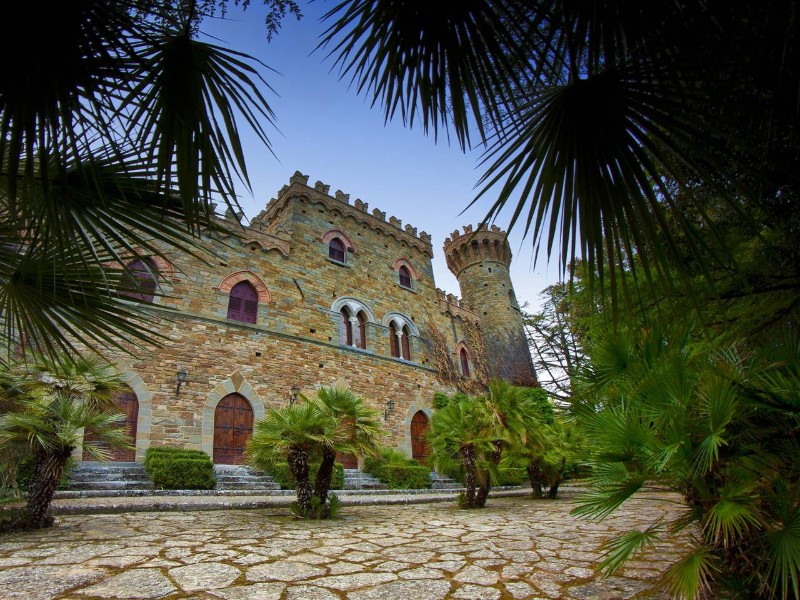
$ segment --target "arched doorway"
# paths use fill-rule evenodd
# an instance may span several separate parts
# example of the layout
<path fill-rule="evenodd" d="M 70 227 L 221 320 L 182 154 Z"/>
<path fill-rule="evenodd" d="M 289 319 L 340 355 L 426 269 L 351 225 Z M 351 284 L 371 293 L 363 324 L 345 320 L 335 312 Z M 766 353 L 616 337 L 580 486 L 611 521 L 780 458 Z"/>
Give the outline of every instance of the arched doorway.
<path fill-rule="evenodd" d="M 109 454 L 109 460 L 113 462 L 134 462 L 136 454 L 135 449 L 139 408 L 139 403 L 136 394 L 129 388 L 118 392 L 114 396 L 114 402 L 118 410 L 124 414 L 124 420 L 121 424 L 127 431 L 129 442 L 133 447 L 129 450 L 123 449 L 112 448 L 101 443 L 100 445 L 106 449 Z M 88 429 L 84 435 L 84 442 L 90 442 L 99 440 L 97 436 Z M 97 459 L 89 455 L 84 449 L 82 460 L 87 461 L 92 461 Z"/>
<path fill-rule="evenodd" d="M 429 420 L 426 414 L 420 410 L 413 415 L 411 422 L 411 436 L 412 458 L 423 465 L 427 465 L 427 458 L 430 452 L 429 446 L 426 438 L 427 434 L 430 429 Z"/>
<path fill-rule="evenodd" d="M 214 418 L 213 459 L 215 464 L 242 464 L 244 460 L 244 451 L 253 431 L 253 411 L 249 402 L 241 395 L 234 393 L 222 398 L 215 409 Z"/>

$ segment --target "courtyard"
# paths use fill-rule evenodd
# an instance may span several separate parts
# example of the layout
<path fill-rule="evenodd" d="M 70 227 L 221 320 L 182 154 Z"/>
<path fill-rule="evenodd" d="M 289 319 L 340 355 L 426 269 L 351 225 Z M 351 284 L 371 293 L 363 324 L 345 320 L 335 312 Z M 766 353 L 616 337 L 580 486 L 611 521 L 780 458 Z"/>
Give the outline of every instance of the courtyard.
<path fill-rule="evenodd" d="M 317 522 L 290 520 L 287 509 L 102 514 L 61 516 L 53 529 L 6 535 L 0 539 L 0 598 L 24 600 L 133 598 L 257 600 L 359 600 L 446 599 L 488 600 L 535 598 L 600 599 L 659 598 L 666 597 L 654 588 L 659 577 L 678 557 L 684 547 L 680 538 L 628 563 L 617 575 L 604 579 L 598 570 L 604 541 L 628 529 L 647 527 L 661 516 L 674 517 L 681 507 L 678 496 L 650 493 L 634 498 L 601 523 L 570 517 L 571 498 L 533 501 L 528 498 L 491 498 L 483 511 L 462 511 L 451 503 L 387 506 L 346 506 L 336 520 Z"/>

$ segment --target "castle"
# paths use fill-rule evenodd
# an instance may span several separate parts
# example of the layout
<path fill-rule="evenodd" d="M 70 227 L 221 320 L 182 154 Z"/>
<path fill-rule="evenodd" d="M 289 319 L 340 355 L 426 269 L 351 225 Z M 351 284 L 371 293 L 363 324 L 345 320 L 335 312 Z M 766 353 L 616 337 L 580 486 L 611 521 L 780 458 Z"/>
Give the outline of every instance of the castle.
<path fill-rule="evenodd" d="M 253 426 L 269 409 L 286 406 L 301 394 L 312 396 L 320 385 L 344 384 L 382 414 L 387 435 L 381 442 L 416 458 L 425 458 L 425 440 L 434 392 L 480 391 L 495 374 L 529 386 L 536 381 L 509 273 L 511 253 L 503 232 L 496 227 L 458 230 L 444 243 L 447 263 L 460 282 L 462 300 L 435 287 L 431 261 L 433 255 L 430 235 L 385 214 L 339 191 L 330 196 L 328 184 L 308 185 L 308 177 L 297 172 L 239 236 L 208 239 L 214 256 L 204 259 L 174 252 L 129 264 L 128 269 L 136 278 L 135 295 L 153 303 L 146 308 L 162 346 L 115 358 L 129 389 L 116 400 L 126 413 L 135 451 L 114 453 L 114 461 L 142 460 L 148 446 L 173 445 L 203 450 L 221 464 L 239 463 Z M 230 229 L 240 228 L 238 216 L 229 211 L 224 218 Z M 342 457 L 354 464 L 357 457 Z"/>

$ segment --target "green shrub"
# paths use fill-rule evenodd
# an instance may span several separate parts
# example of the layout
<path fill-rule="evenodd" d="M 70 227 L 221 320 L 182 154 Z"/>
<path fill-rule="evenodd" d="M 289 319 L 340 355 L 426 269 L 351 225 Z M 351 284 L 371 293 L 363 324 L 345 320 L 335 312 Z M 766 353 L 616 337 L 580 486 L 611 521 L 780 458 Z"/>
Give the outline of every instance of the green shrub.
<path fill-rule="evenodd" d="M 213 463 L 208 455 L 200 451 L 169 447 L 154 447 L 147 450 L 145 456 L 144 467 L 156 487 L 162 489 L 213 489 L 216 483 Z"/>
<path fill-rule="evenodd" d="M 512 486 L 521 485 L 528 480 L 528 475 L 525 468 L 507 467 L 501 467 L 497 469 L 497 478 L 496 485 L 501 486 Z"/>
<path fill-rule="evenodd" d="M 388 464 L 381 468 L 382 475 L 381 479 L 388 485 L 390 489 L 420 489 L 429 488 L 431 483 L 430 478 L 430 469 L 424 466 L 398 465 Z"/>
<path fill-rule="evenodd" d="M 295 482 L 287 462 L 276 461 L 264 466 L 264 470 L 280 485 L 282 489 L 295 489 Z M 341 464 L 337 463 L 334 466 L 330 489 L 342 489 L 344 486 L 344 470 Z M 310 478 L 312 486 L 320 465 L 319 463 L 311 463 L 309 466 Z"/>
<path fill-rule="evenodd" d="M 204 459 L 210 460 L 209 456 L 204 452 L 197 450 L 193 450 L 175 447 L 165 446 L 149 447 L 145 452 L 144 467 L 147 470 L 151 461 L 155 458 L 181 458 Z"/>

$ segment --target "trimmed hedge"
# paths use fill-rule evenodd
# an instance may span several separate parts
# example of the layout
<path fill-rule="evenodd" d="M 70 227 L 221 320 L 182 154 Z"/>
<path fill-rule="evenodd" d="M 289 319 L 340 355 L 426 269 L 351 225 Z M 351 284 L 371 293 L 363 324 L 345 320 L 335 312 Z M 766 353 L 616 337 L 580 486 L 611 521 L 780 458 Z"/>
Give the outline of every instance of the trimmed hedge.
<path fill-rule="evenodd" d="M 295 481 L 289 468 L 288 463 L 276 461 L 263 469 L 284 489 L 295 489 Z M 341 464 L 335 462 L 331 483 L 331 490 L 343 489 L 344 485 L 344 470 Z M 309 466 L 309 479 L 313 485 L 319 467 L 319 463 L 311 463 Z"/>
<path fill-rule="evenodd" d="M 144 467 L 156 487 L 162 489 L 213 489 L 216 483 L 213 463 L 208 455 L 200 451 L 166 447 L 155 447 L 147 450 L 144 463 Z"/>
<path fill-rule="evenodd" d="M 386 448 L 377 456 L 369 456 L 365 458 L 363 470 L 379 479 L 388 485 L 390 489 L 424 489 L 430 487 L 430 469 L 420 465 L 418 461 L 411 459 L 394 449 Z"/>

